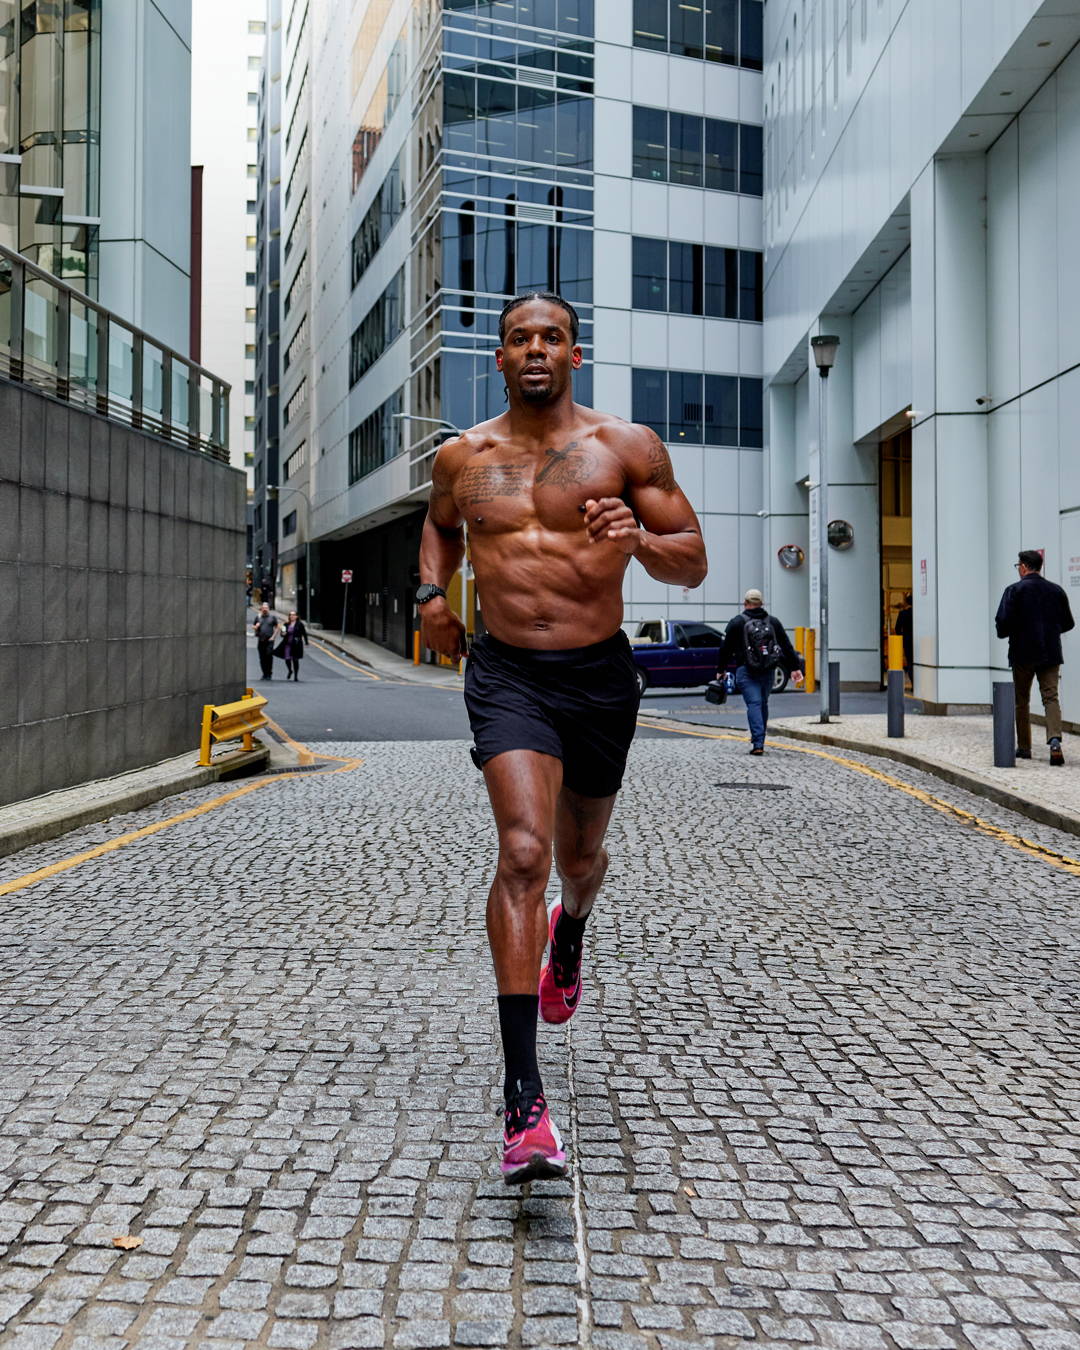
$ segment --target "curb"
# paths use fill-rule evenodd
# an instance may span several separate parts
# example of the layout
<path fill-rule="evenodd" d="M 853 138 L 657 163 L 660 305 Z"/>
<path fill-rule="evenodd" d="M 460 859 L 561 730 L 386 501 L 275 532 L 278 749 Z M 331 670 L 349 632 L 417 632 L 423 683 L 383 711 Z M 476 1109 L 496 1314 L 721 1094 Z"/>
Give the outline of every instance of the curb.
<path fill-rule="evenodd" d="M 913 753 L 889 746 L 870 745 L 843 737 L 784 726 L 770 729 L 770 735 L 782 736 L 891 760 L 927 773 L 1050 827 L 1080 837 L 1080 816 L 1033 801 L 972 773 L 924 759 Z"/>
<path fill-rule="evenodd" d="M 255 774 L 265 769 L 270 761 L 270 749 L 256 740 L 257 748 L 251 752 L 239 751 L 229 754 L 207 767 L 194 766 L 169 779 L 142 785 L 134 782 L 124 785 L 123 778 L 135 778 L 141 771 L 118 776 L 116 790 L 83 806 L 55 804 L 50 808 L 47 798 L 41 798 L 41 813 L 38 818 L 10 826 L 0 826 L 0 858 L 36 844 L 49 841 L 73 830 L 151 805 L 168 797 L 223 780 Z M 79 792 L 77 788 L 64 790 L 64 794 Z M 88 783 L 80 786 L 85 789 L 93 785 Z M 26 802 L 13 805 L 25 807 Z"/>

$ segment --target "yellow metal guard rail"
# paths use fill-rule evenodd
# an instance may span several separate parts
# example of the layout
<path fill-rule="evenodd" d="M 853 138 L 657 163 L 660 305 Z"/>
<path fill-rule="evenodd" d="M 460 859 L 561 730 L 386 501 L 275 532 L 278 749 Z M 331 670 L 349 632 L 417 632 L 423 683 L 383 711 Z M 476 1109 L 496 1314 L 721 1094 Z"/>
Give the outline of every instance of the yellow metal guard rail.
<path fill-rule="evenodd" d="M 201 732 L 199 766 L 211 765 L 211 743 L 243 738 L 243 749 L 248 752 L 254 748 L 252 736 L 254 732 L 267 725 L 267 719 L 262 710 L 268 701 L 247 688 L 245 698 L 226 705 L 204 705 Z"/>

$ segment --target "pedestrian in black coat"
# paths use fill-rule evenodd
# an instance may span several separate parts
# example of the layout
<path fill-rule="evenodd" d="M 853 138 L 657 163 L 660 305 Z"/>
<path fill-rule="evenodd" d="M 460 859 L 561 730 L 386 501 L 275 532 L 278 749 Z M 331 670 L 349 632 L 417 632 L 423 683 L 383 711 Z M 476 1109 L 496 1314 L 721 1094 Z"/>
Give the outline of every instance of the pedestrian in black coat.
<path fill-rule="evenodd" d="M 284 659 L 287 667 L 287 679 L 299 680 L 299 665 L 304 653 L 304 648 L 308 640 L 305 626 L 296 611 L 290 611 L 287 620 L 281 627 L 281 639 L 274 653 Z"/>
<path fill-rule="evenodd" d="M 1004 590 L 995 619 L 998 638 L 1008 638 L 1008 659 L 1013 673 L 1018 758 L 1031 759 L 1030 697 L 1033 680 L 1038 679 L 1046 720 L 1047 737 L 1051 765 L 1064 765 L 1064 757 L 1061 745 L 1062 717 L 1058 693 L 1060 670 L 1063 660 L 1061 635 L 1075 627 L 1066 591 L 1041 575 L 1043 558 L 1036 550 L 1024 550 L 1019 553 L 1016 567 L 1020 579 Z"/>

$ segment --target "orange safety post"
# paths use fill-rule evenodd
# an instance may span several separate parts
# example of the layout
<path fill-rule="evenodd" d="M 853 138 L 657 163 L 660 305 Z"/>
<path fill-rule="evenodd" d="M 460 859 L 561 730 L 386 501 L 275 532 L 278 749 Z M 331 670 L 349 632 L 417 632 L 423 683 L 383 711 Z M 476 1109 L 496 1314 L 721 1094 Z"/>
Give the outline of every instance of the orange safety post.
<path fill-rule="evenodd" d="M 816 631 L 812 628 L 806 628 L 805 633 L 805 675 L 804 692 L 809 693 L 815 692 L 817 675 L 816 668 Z"/>
<path fill-rule="evenodd" d="M 904 657 L 903 639 L 901 635 L 889 635 L 887 641 L 887 670 L 903 671 L 905 666 Z"/>
<path fill-rule="evenodd" d="M 414 631 L 413 652 L 413 664 L 417 665 L 421 664 L 421 639 L 419 630 Z"/>

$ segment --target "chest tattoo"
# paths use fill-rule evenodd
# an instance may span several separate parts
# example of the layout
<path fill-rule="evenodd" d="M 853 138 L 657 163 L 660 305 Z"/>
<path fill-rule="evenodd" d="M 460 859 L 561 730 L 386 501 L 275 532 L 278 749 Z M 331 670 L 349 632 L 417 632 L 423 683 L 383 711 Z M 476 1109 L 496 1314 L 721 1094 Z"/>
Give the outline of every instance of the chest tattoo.
<path fill-rule="evenodd" d="M 535 481 L 537 485 L 566 486 L 583 484 L 587 482 L 595 470 L 597 461 L 594 454 L 581 448 L 580 443 L 574 440 L 561 450 L 550 448 L 546 450 L 546 460 L 541 469 L 537 472 Z"/>
<path fill-rule="evenodd" d="M 522 496 L 527 493 L 529 486 L 529 471 L 526 466 L 482 465 L 468 467 L 462 471 L 458 483 L 457 494 L 462 505 L 472 507 L 488 503 L 498 498 Z"/>

